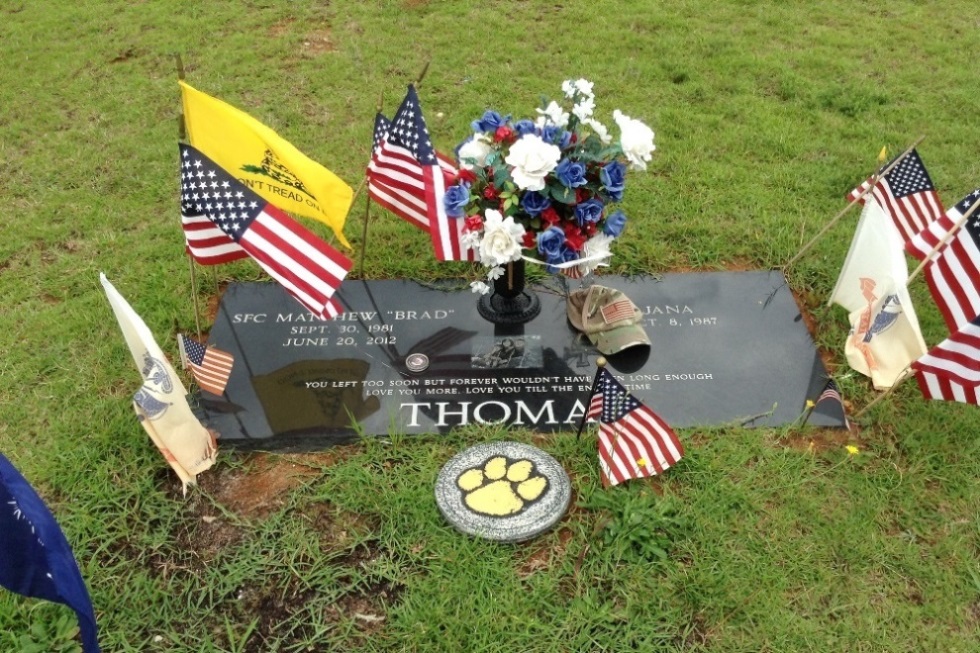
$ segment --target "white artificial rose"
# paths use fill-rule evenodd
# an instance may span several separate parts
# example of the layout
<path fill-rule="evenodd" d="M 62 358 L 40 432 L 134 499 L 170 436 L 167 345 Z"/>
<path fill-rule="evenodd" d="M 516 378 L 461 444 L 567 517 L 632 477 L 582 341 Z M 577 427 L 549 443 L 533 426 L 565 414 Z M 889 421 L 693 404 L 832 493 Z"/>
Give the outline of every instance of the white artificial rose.
<path fill-rule="evenodd" d="M 484 233 L 480 246 L 480 253 L 481 261 L 485 266 L 492 267 L 501 266 L 507 263 L 521 258 L 522 243 L 525 230 L 523 226 L 514 222 L 511 216 L 503 218 L 499 211 L 488 209 L 485 214 Z"/>
<path fill-rule="evenodd" d="M 481 238 L 481 234 L 479 231 L 471 230 L 466 230 L 464 229 L 460 237 L 461 246 L 467 250 L 478 250 L 480 245 Z"/>
<path fill-rule="evenodd" d="M 551 124 L 561 127 L 567 126 L 569 119 L 569 114 L 563 110 L 563 108 L 554 101 L 551 101 L 545 109 L 536 109 L 537 113 L 544 117 Z"/>
<path fill-rule="evenodd" d="M 562 84 L 562 90 L 567 98 L 571 98 L 575 95 L 576 91 L 576 86 L 574 80 L 565 80 Z"/>
<path fill-rule="evenodd" d="M 632 169 L 646 170 L 646 162 L 653 158 L 651 153 L 655 150 L 654 139 L 654 133 L 647 125 L 624 114 L 618 110 L 614 111 L 613 117 L 621 131 L 620 143 L 623 151 L 630 163 Z"/>
<path fill-rule="evenodd" d="M 587 119 L 583 122 L 590 127 L 600 139 L 601 143 L 605 145 L 609 144 L 612 139 L 605 125 L 592 118 Z"/>
<path fill-rule="evenodd" d="M 584 79 L 579 79 L 574 82 L 574 86 L 577 91 L 581 94 L 591 99 L 594 97 L 593 92 L 593 88 L 594 84 Z"/>
<path fill-rule="evenodd" d="M 484 167 L 487 155 L 491 152 L 491 145 L 489 140 L 484 134 L 476 134 L 461 145 L 458 150 L 457 155 L 460 162 L 460 168 L 470 170 L 476 167 Z"/>
<path fill-rule="evenodd" d="M 511 174 L 514 182 L 520 189 L 540 191 L 545 188 L 545 178 L 557 165 L 561 156 L 561 151 L 557 146 L 544 142 L 539 136 L 532 134 L 526 134 L 511 146 L 510 151 L 505 158 L 505 162 L 513 168 Z"/>
<path fill-rule="evenodd" d="M 485 283 L 481 281 L 473 281 L 470 285 L 473 293 L 486 294 L 490 293 L 491 287 Z"/>
<path fill-rule="evenodd" d="M 584 276 L 589 274 L 599 267 L 609 265 L 606 261 L 611 255 L 610 245 L 614 238 L 604 233 L 599 232 L 584 243 L 580 257 L 582 259 L 594 259 L 592 260 L 586 260 L 577 266 L 578 271 Z"/>
<path fill-rule="evenodd" d="M 572 112 L 580 121 L 585 121 L 591 117 L 595 108 L 595 103 L 594 99 L 590 97 L 587 97 L 583 99 L 573 107 Z"/>

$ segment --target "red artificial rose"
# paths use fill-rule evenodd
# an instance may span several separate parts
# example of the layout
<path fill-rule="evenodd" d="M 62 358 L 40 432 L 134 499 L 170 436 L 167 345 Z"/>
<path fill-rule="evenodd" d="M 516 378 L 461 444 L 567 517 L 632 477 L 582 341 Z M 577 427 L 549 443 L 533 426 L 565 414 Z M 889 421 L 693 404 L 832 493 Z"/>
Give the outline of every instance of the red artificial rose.
<path fill-rule="evenodd" d="M 466 169 L 461 169 L 458 173 L 457 177 L 460 182 L 462 182 L 471 184 L 477 180 L 476 174 L 473 171 Z"/>
<path fill-rule="evenodd" d="M 597 232 L 597 227 L 595 223 L 587 222 L 583 228 L 585 234 L 589 237 L 593 236 Z"/>
<path fill-rule="evenodd" d="M 564 231 L 566 239 L 565 243 L 567 247 L 573 251 L 578 252 L 581 250 L 586 241 L 586 237 L 576 225 L 571 223 L 566 223 L 565 226 Z"/>
<path fill-rule="evenodd" d="M 552 207 L 548 207 L 541 212 L 540 216 L 542 220 L 549 225 L 554 225 L 558 223 L 561 219 L 558 213 Z"/>
<path fill-rule="evenodd" d="M 479 215 L 475 214 L 465 217 L 465 229 L 472 231 L 480 231 L 483 227 L 483 220 Z"/>
<path fill-rule="evenodd" d="M 499 198 L 499 190 L 491 183 L 484 188 L 483 192 L 483 196 L 485 199 L 492 200 Z"/>
<path fill-rule="evenodd" d="M 526 249 L 535 248 L 536 246 L 536 236 L 533 232 L 525 231 L 523 237 L 522 247 Z"/>
<path fill-rule="evenodd" d="M 515 133 L 513 129 L 507 126 L 500 126 L 495 131 L 494 136 L 494 140 L 498 142 L 509 143 L 513 142 L 515 139 Z"/>
<path fill-rule="evenodd" d="M 576 204 L 582 204 L 585 200 L 590 199 L 590 195 L 586 189 L 580 187 L 576 189 Z"/>

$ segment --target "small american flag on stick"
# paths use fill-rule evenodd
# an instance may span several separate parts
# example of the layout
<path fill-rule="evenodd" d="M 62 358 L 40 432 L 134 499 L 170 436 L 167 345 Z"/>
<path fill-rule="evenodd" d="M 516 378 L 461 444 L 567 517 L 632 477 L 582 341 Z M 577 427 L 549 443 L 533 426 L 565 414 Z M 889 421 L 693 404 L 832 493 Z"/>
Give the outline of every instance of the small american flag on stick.
<path fill-rule="evenodd" d="M 863 203 L 869 194 L 892 218 L 904 241 L 908 242 L 915 234 L 923 230 L 933 221 L 941 217 L 944 213 L 942 205 L 934 186 L 916 150 L 912 149 L 897 164 L 893 161 L 881 169 L 889 171 L 878 178 L 873 176 L 851 191 L 846 198 L 850 201 L 857 201 Z"/>
<path fill-rule="evenodd" d="M 604 485 L 616 485 L 630 479 L 647 477 L 659 474 L 678 462 L 684 454 L 684 449 L 676 435 L 662 419 L 628 392 L 605 368 L 600 366 L 598 370 L 594 390 L 586 417 L 599 420 L 599 463 Z"/>
<path fill-rule="evenodd" d="M 230 354 L 215 347 L 207 347 L 179 333 L 178 342 L 182 361 L 202 389 L 219 396 L 223 393 L 229 379 L 234 361 L 234 357 Z"/>

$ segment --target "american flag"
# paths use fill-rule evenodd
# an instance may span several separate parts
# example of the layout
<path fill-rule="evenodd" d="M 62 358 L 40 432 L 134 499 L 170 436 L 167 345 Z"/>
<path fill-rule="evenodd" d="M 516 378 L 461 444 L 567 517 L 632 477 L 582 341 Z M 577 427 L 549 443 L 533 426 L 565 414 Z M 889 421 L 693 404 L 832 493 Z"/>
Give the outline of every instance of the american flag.
<path fill-rule="evenodd" d="M 457 174 L 457 169 L 447 158 L 435 153 L 414 86 L 410 85 L 406 96 L 390 124 L 380 113 L 376 118 L 373 155 L 367 171 L 370 196 L 396 214 L 431 234 L 437 260 L 474 260 L 474 253 L 460 244 L 464 221 L 447 217 L 443 204 L 447 181 Z"/>
<path fill-rule="evenodd" d="M 181 219 L 186 245 L 186 251 L 201 265 L 213 265 L 225 263 L 248 257 L 248 253 L 206 216 L 195 209 L 193 204 L 181 200 Z M 192 171 L 182 168 L 181 175 L 182 187 L 195 182 Z"/>
<path fill-rule="evenodd" d="M 600 312 L 606 324 L 611 324 L 618 321 L 626 319 L 631 319 L 635 317 L 635 311 L 633 303 L 627 299 L 623 299 L 600 308 Z"/>
<path fill-rule="evenodd" d="M 980 312 L 980 211 L 975 211 L 936 253 L 923 270 L 931 293 L 944 318 L 951 334 L 973 320 Z M 918 235 L 906 245 L 907 252 L 923 259 L 955 226 L 980 198 L 980 189 L 976 189 L 952 208 L 938 223 Z"/>
<path fill-rule="evenodd" d="M 303 305 L 314 314 L 322 318 L 331 318 L 340 313 L 332 297 L 351 267 L 352 262 L 279 209 L 267 202 L 195 148 L 181 143 L 182 202 L 207 217 L 226 235 L 239 246 Z"/>
<path fill-rule="evenodd" d="M 663 420 L 629 393 L 604 367 L 599 367 L 595 387 L 586 417 L 599 420 L 599 463 L 604 485 L 616 485 L 630 479 L 648 477 L 661 473 L 679 461 L 684 453 L 683 447 L 675 434 Z"/>
<path fill-rule="evenodd" d="M 188 368 L 200 387 L 214 395 L 222 395 L 229 379 L 234 361 L 234 357 L 229 353 L 214 347 L 207 347 L 179 333 L 178 340 L 181 357 L 184 362 L 185 368 Z"/>
<path fill-rule="evenodd" d="M 828 379 L 820 394 L 815 401 L 808 400 L 809 411 L 806 415 L 805 424 L 812 414 L 816 413 L 829 416 L 837 420 L 841 420 L 847 429 L 851 430 L 852 426 L 847 417 L 846 410 L 842 396 L 836 383 L 833 379 Z"/>
<path fill-rule="evenodd" d="M 906 243 L 906 252 L 921 261 L 931 254 L 950 232 L 954 230 L 959 221 L 967 214 L 973 215 L 977 210 L 972 208 L 974 204 L 980 205 L 980 189 L 976 189 L 957 204 L 950 208 L 943 216 L 929 224 L 927 228 L 918 233 Z"/>
<path fill-rule="evenodd" d="M 926 228 L 929 224 L 943 215 L 943 207 L 930 178 L 916 150 L 914 148 L 890 170 L 876 181 L 874 175 L 848 194 L 847 200 L 863 202 L 866 196 L 861 196 L 874 184 L 873 188 L 869 193 L 891 217 L 904 241 L 908 242 L 915 234 Z M 885 169 L 892 164 L 894 160 L 881 169 Z"/>
<path fill-rule="evenodd" d="M 953 401 L 978 405 L 980 401 L 978 390 L 980 386 L 980 316 L 966 323 L 951 336 L 932 349 L 920 359 L 912 364 L 912 369 L 916 372 L 917 380 L 923 395 L 926 399 Z"/>
<path fill-rule="evenodd" d="M 390 129 L 390 121 L 379 112 L 375 122 L 372 158 L 367 170 L 367 184 L 369 196 L 385 208 L 422 230 L 428 233 L 429 224 L 424 195 L 424 186 L 417 183 L 417 179 L 414 162 L 397 159 L 392 152 L 384 153 L 381 149 L 382 144 Z M 387 157 L 387 162 L 382 162 L 382 157 Z M 405 166 L 401 169 L 397 166 L 401 164 Z"/>

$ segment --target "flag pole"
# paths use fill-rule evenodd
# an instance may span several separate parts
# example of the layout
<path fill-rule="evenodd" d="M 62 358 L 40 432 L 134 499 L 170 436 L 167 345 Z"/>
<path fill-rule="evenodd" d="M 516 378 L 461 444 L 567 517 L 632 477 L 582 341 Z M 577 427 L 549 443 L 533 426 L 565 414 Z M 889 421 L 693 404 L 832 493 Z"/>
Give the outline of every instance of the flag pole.
<path fill-rule="evenodd" d="M 851 200 L 847 206 L 843 209 L 828 223 L 807 243 L 802 247 L 800 251 L 785 264 L 782 268 L 784 272 L 794 263 L 820 238 L 844 216 L 852 207 L 863 199 L 866 195 L 872 191 L 880 178 L 885 176 L 889 172 L 907 156 L 924 140 L 925 135 L 919 137 L 898 157 L 879 173 L 872 175 L 871 182 L 868 187 L 857 197 Z"/>
<path fill-rule="evenodd" d="M 607 360 L 601 356 L 596 359 L 597 369 L 589 395 L 589 403 L 591 403 L 591 398 L 595 395 L 601 371 L 606 366 Z M 586 408 L 576 435 L 576 439 L 579 439 L 586 423 L 588 413 L 588 409 Z"/>
<path fill-rule="evenodd" d="M 195 323 L 198 340 L 201 341 L 202 337 L 200 307 L 199 309 L 198 287 L 193 256 L 188 252 L 188 258 L 190 271 L 191 291 L 193 300 Z M 186 141 L 186 124 L 184 116 L 181 111 L 178 115 L 178 133 L 179 141 Z M 179 80 L 183 81 L 185 77 L 184 72 L 184 67 L 179 53 L 175 53 L 174 55 L 178 78 Z"/>
<path fill-rule="evenodd" d="M 907 366 L 898 380 L 884 392 L 876 397 L 873 401 L 856 413 L 853 417 L 855 420 L 860 418 L 865 413 L 874 406 L 892 394 L 900 384 L 913 375 L 908 373 L 910 366 Z"/>
<path fill-rule="evenodd" d="M 366 198 L 364 223 L 363 225 L 361 249 L 359 267 L 359 275 L 363 280 L 364 276 L 364 261 L 366 254 L 366 246 L 368 235 L 368 225 L 370 217 L 370 209 L 371 199 L 369 194 Z M 380 114 L 383 107 L 383 90 L 379 95 L 376 107 L 376 114 Z M 355 198 L 365 184 L 368 178 L 366 171 L 354 196 Z M 373 155 L 373 144 L 372 151 L 369 155 L 369 160 Z"/>
<path fill-rule="evenodd" d="M 935 253 L 951 240 L 956 231 L 963 227 L 967 221 L 980 207 L 980 199 L 977 199 L 961 217 L 957 222 L 932 249 L 910 275 L 906 282 L 907 286 L 920 272 L 930 260 Z"/>
<path fill-rule="evenodd" d="M 430 64 L 432 60 L 426 60 L 425 64 L 417 77 L 415 83 L 416 87 L 420 86 L 426 74 Z"/>
<path fill-rule="evenodd" d="M 190 276 L 192 288 L 193 301 L 194 305 L 195 322 L 198 341 L 202 341 L 202 337 L 200 313 L 196 278 L 196 274 L 193 257 L 188 254 L 188 258 L 190 270 Z"/>

